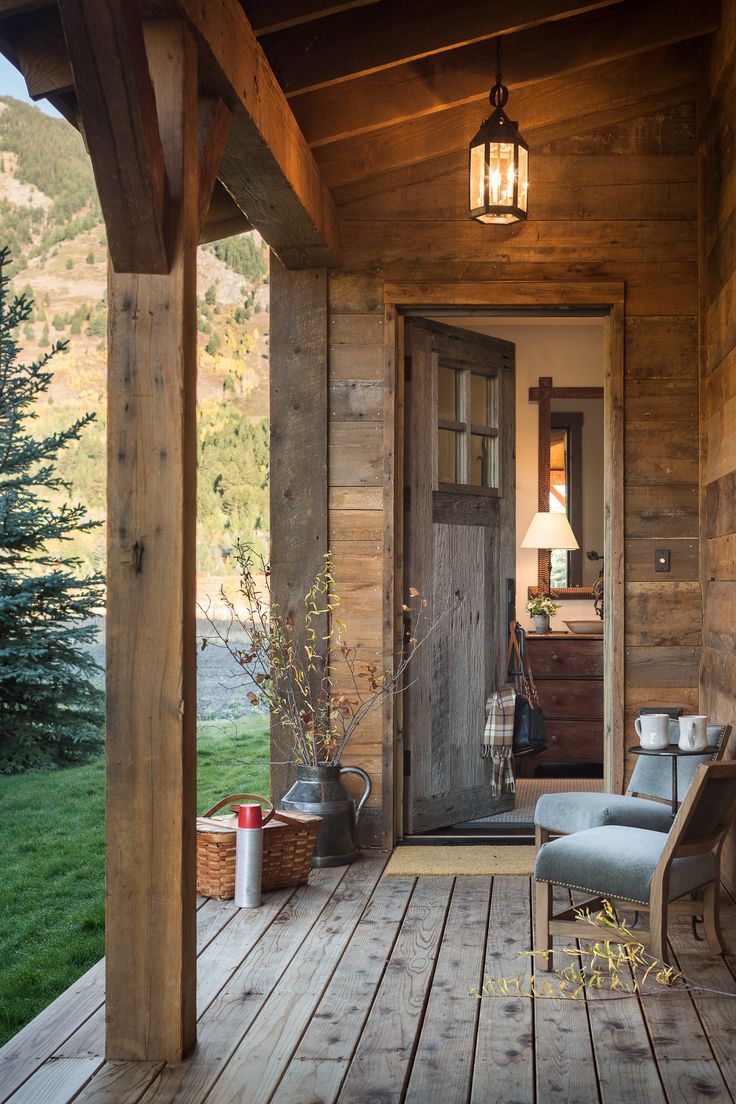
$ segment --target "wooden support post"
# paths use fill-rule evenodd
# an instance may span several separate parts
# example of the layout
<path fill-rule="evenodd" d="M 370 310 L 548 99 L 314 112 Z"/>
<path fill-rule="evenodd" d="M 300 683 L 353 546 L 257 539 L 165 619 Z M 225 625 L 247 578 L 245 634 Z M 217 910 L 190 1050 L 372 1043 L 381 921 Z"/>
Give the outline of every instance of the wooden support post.
<path fill-rule="evenodd" d="M 286 271 L 272 252 L 270 272 L 271 304 L 270 414 L 271 424 L 271 553 L 273 598 L 282 612 L 293 614 L 295 634 L 299 634 L 303 623 L 305 595 L 321 566 L 328 547 L 327 456 L 328 422 L 327 272 L 323 269 Z M 279 800 L 293 780 L 293 772 L 284 761 L 283 741 L 276 725 L 271 726 L 271 798 Z"/>
<path fill-rule="evenodd" d="M 197 159 L 197 81 L 195 44 L 182 23 L 160 22 L 146 29 L 146 44 L 171 195 L 171 272 L 166 276 L 109 274 L 107 718 L 107 922 L 106 931 L 107 1031 L 106 1054 L 112 1059 L 179 1061 L 193 1046 L 196 1038 L 195 820 L 196 786 L 195 537 L 196 482 L 196 248 L 199 226 Z"/>

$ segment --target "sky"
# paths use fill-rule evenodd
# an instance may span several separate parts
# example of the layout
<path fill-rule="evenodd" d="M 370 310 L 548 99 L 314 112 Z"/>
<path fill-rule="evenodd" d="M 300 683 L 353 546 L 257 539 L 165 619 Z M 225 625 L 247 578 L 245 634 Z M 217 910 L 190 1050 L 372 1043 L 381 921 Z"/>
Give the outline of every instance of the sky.
<path fill-rule="evenodd" d="M 19 72 L 4 57 L 0 56 L 0 95 L 8 95 L 27 103 L 34 103 L 28 95 L 25 81 Z M 45 100 L 35 101 L 35 106 L 48 115 L 53 117 L 60 118 L 59 113 Z"/>

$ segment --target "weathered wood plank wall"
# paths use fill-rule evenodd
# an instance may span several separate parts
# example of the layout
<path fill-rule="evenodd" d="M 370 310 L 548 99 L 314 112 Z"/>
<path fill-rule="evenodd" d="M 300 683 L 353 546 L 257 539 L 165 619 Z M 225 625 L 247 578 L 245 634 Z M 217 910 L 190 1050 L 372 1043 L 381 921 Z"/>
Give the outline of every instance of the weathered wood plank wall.
<path fill-rule="evenodd" d="M 384 646 L 380 597 L 392 560 L 385 555 L 382 483 L 386 459 L 381 418 L 394 402 L 383 403 L 383 281 L 458 281 L 458 303 L 463 281 L 505 280 L 624 281 L 626 289 L 625 379 L 626 732 L 642 704 L 696 704 L 701 640 L 701 597 L 698 567 L 697 235 L 697 166 L 694 102 L 690 101 L 582 134 L 557 139 L 533 150 L 531 216 L 527 225 L 489 227 L 467 221 L 465 152 L 412 166 L 337 190 L 345 269 L 330 275 L 329 314 L 330 358 L 330 542 L 336 554 L 346 622 L 354 639 L 377 657 Z M 382 727 L 376 715 L 347 756 L 372 771 L 379 803 Z M 654 574 L 654 548 L 670 547 L 673 567 L 669 576 Z"/>
<path fill-rule="evenodd" d="M 736 311 L 736 163 L 734 140 L 736 124 L 736 4 L 724 4 L 721 33 L 714 38 L 709 70 L 709 90 L 701 136 L 701 204 L 702 372 L 701 379 L 702 479 L 701 514 L 702 529 L 701 566 L 704 602 L 704 646 L 700 681 L 702 710 L 717 719 L 736 726 Z M 725 873 L 731 885 L 736 884 L 736 833 L 724 849 Z"/>

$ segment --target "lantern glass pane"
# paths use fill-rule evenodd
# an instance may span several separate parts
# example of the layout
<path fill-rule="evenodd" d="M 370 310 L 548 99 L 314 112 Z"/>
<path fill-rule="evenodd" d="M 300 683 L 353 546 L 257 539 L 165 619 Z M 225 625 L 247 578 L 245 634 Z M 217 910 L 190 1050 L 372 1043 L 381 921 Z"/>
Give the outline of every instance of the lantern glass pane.
<path fill-rule="evenodd" d="M 489 146 L 489 205 L 494 206 L 514 207 L 514 187 L 516 174 L 514 160 L 514 145 L 510 143 L 491 142 Z"/>
<path fill-rule="evenodd" d="M 475 210 L 485 205 L 484 188 L 485 144 L 482 143 L 471 148 L 470 155 L 470 191 L 469 198 L 471 210 Z"/>
<path fill-rule="evenodd" d="M 520 145 L 519 150 L 519 182 L 518 201 L 520 209 L 526 212 L 528 200 L 528 151 Z"/>

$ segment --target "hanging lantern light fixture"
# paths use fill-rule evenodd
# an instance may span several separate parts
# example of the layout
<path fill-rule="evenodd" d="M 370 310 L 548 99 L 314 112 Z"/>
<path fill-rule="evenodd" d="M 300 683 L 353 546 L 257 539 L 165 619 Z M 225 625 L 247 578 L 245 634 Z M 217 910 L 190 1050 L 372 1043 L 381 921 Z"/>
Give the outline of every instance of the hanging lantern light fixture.
<path fill-rule="evenodd" d="M 469 146 L 469 216 L 485 223 L 508 223 L 527 219 L 529 146 L 517 129 L 518 124 L 510 120 L 504 111 L 509 95 L 508 90 L 502 83 L 501 64 L 500 40 L 497 45 L 497 63 L 496 82 L 488 95 L 494 112 L 482 124 Z"/>

